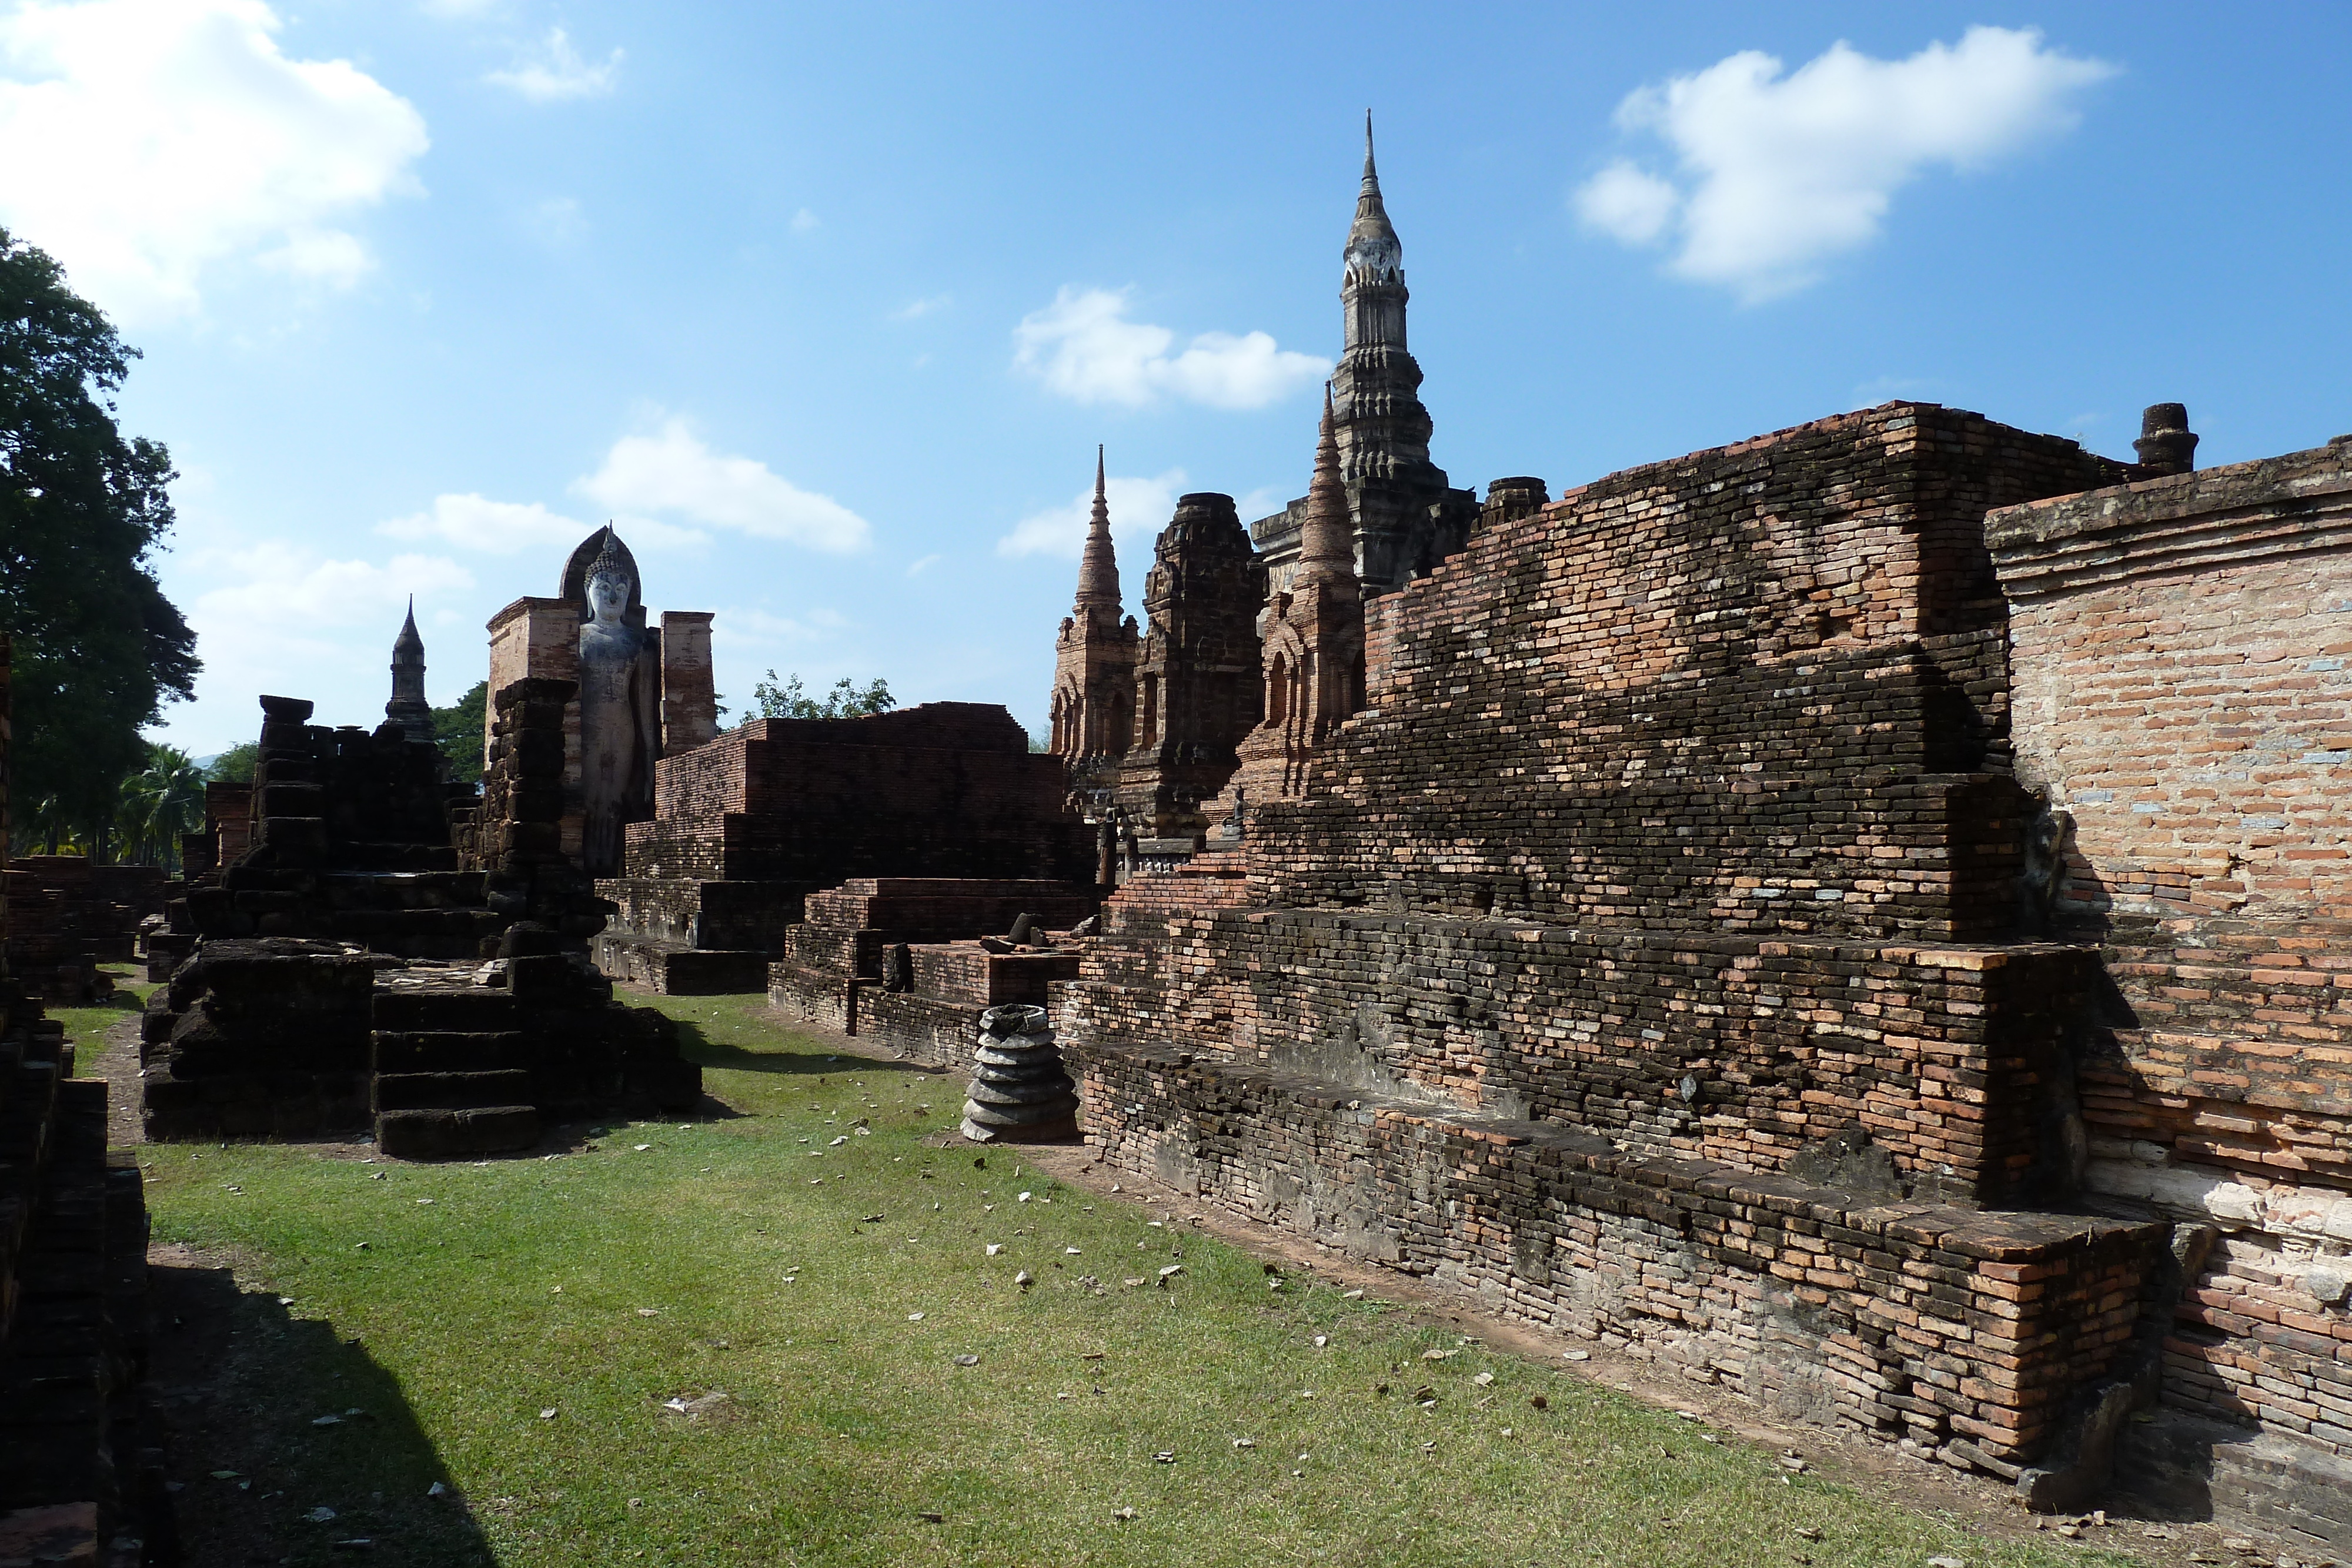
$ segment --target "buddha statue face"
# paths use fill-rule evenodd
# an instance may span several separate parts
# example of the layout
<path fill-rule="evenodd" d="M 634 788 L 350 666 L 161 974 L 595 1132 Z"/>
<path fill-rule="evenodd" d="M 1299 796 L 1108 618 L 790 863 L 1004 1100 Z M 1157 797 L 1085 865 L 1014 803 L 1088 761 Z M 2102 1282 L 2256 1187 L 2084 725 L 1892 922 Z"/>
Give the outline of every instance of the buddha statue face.
<path fill-rule="evenodd" d="M 632 583 L 627 572 L 610 568 L 594 572 L 588 578 L 585 591 L 590 609 L 596 622 L 609 626 L 621 623 L 628 604 Z"/>

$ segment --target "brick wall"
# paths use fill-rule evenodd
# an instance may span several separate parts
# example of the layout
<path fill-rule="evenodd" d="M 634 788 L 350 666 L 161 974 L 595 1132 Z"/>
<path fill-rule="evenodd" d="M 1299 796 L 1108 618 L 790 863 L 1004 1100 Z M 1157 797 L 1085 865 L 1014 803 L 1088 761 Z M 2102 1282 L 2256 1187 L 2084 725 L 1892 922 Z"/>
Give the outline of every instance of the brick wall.
<path fill-rule="evenodd" d="M 2164 1359 L 2164 1404 L 2199 1417 L 2258 1426 L 2287 1456 L 2242 1484 L 2267 1493 L 2279 1477 L 2352 1458 L 2352 441 L 2310 452 L 2119 486 L 1995 513 L 1987 533 L 2011 612 L 2017 770 L 2068 827 L 2056 918 L 2101 947 L 2105 987 L 2080 1075 L 2093 1190 L 2220 1233 L 2178 1305 Z M 2298 1512 L 2299 1528 L 2352 1541 L 2352 1516 L 2324 1522 Z"/>
<path fill-rule="evenodd" d="M 1150 1166 L 1332 1242 L 1475 1283 L 1508 1312 L 1631 1344 L 1777 1404 L 1930 1445 L 1950 1462 L 2007 1475 L 2052 1458 L 2093 1384 L 2141 1370 L 2130 1351 L 2160 1271 L 2161 1222 L 1973 1212 L 1968 1206 L 2064 1197 L 2084 1154 L 2073 1051 L 2100 984 L 2089 948 L 2027 939 L 2021 882 L 2039 803 L 2011 778 L 2004 606 L 1981 530 L 1986 509 L 2132 476 L 2074 445 L 1930 405 L 1893 404 L 1607 477 L 1524 517 L 1499 517 L 1433 574 L 1377 602 L 1367 629 L 1367 706 L 1315 753 L 1305 800 L 1253 806 L 1241 845 L 1120 889 L 1056 1014 L 1087 1081 L 1087 1136 L 1117 1162 Z"/>
<path fill-rule="evenodd" d="M 1524 1121 L 1466 1125 L 1394 1098 L 1147 1048 L 1100 1050 L 1066 1037 L 1065 1051 L 1084 1081 L 1087 1140 L 1109 1158 L 1226 1207 L 1471 1290 L 1503 1313 L 1564 1328 L 1746 1395 L 1785 1416 L 1918 1441 L 1961 1463 L 2011 1476 L 2045 1451 L 2074 1410 L 2073 1393 L 2120 1366 L 2136 1331 L 2144 1285 L 2161 1264 L 2162 1225 L 1961 1210 L 1919 1203 L 1860 1204 L 1842 1194 L 1712 1163 L 1630 1155 L 1593 1134 Z"/>
<path fill-rule="evenodd" d="M 1381 904 L 1453 912 L 1465 903 L 1587 923 L 1677 924 L 1806 934 L 1993 936 L 2007 927 L 2021 799 L 2002 777 L 2009 723 L 1999 674 L 2000 605 L 1977 527 L 1987 507 L 2101 483 L 2120 471 L 2074 446 L 1931 405 L 1893 404 L 1619 475 L 1569 492 L 1544 510 L 1483 533 L 1446 567 L 1376 603 L 1367 632 L 1367 707 L 1328 746 L 1315 800 L 1252 811 L 1260 904 Z"/>
<path fill-rule="evenodd" d="M 848 877 L 883 873 L 1092 879 L 1093 844 L 1086 825 L 1064 814 L 1061 762 L 1028 752 L 1026 736 L 1002 706 L 930 703 L 898 713 L 845 720 L 754 720 L 657 768 L 656 819 L 629 825 L 626 875 L 707 880 L 771 880 L 830 884 Z"/>

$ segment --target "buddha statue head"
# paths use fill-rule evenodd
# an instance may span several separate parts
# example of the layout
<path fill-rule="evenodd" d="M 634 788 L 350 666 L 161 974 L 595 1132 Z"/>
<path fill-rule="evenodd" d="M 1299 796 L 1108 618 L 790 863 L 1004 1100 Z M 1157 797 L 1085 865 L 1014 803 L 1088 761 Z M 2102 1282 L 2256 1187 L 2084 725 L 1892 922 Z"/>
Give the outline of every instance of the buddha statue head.
<path fill-rule="evenodd" d="M 608 629 L 623 628 L 635 585 L 632 565 L 616 550 L 617 540 L 608 528 L 604 547 L 585 572 L 584 595 L 590 614 L 597 624 Z"/>

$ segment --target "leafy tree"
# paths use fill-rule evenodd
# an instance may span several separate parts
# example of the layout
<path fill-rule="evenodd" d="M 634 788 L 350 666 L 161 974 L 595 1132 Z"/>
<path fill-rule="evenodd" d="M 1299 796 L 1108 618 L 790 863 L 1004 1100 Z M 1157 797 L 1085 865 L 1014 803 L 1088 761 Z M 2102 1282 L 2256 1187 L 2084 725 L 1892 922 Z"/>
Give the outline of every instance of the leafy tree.
<path fill-rule="evenodd" d="M 180 835 L 196 829 L 203 821 L 205 774 L 183 749 L 149 742 L 147 768 L 124 781 L 116 814 L 116 827 L 121 838 L 120 852 L 126 860 L 176 869 Z"/>
<path fill-rule="evenodd" d="M 481 779 L 488 688 L 486 680 L 478 683 L 453 706 L 431 709 L 436 741 L 447 760 L 447 776 L 454 782 L 478 783 Z"/>
<path fill-rule="evenodd" d="M 258 742 L 249 741 L 240 743 L 217 755 L 205 769 L 205 777 L 208 782 L 251 783 L 258 760 Z"/>
<path fill-rule="evenodd" d="M 753 700 L 758 716 L 824 719 L 874 716 L 890 711 L 898 705 L 884 678 L 877 677 L 861 691 L 848 676 L 840 679 L 822 703 L 806 695 L 801 677 L 795 674 L 781 687 L 776 685 L 776 673 L 772 667 L 764 680 L 754 685 Z"/>
<path fill-rule="evenodd" d="M 197 662 L 193 631 L 160 590 L 150 563 L 174 519 L 166 486 L 175 476 L 163 444 L 121 434 L 114 398 L 137 351 L 123 345 L 100 310 L 70 292 L 55 260 L 0 227 L 0 627 L 14 634 L 15 795 L 29 805 L 26 836 L 56 845 L 71 839 L 103 849 L 121 805 L 122 782 L 149 763 L 142 727 L 157 720 L 163 703 L 192 697 Z"/>

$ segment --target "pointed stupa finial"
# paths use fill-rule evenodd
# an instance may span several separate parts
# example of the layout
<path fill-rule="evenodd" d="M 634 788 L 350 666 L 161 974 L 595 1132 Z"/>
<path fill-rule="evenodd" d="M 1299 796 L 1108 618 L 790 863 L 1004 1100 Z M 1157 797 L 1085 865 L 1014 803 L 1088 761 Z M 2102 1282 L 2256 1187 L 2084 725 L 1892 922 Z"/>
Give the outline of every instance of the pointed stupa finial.
<path fill-rule="evenodd" d="M 407 611 L 404 624 L 396 637 L 394 651 L 395 660 L 401 659 L 404 655 L 412 654 L 421 658 L 423 651 L 422 640 L 415 624 L 414 615 L 414 593 L 408 596 Z"/>
<path fill-rule="evenodd" d="M 425 692 L 425 663 L 422 641 L 414 619 L 414 597 L 411 593 L 403 627 L 395 639 L 391 663 L 392 694 L 385 709 L 387 719 L 413 740 L 432 741 L 436 730 Z"/>
<path fill-rule="evenodd" d="M 1087 538 L 1085 542 L 1075 607 L 1081 615 L 1092 612 L 1105 614 L 1115 623 L 1121 611 L 1120 588 L 1108 511 L 1103 447 L 1098 444 L 1097 476 Z"/>
<path fill-rule="evenodd" d="M 1315 466 L 1301 531 L 1297 580 L 1310 580 L 1355 576 L 1353 529 L 1340 473 L 1331 388 L 1327 382 Z"/>
<path fill-rule="evenodd" d="M 1351 282 L 1369 283 L 1402 282 L 1402 247 L 1384 206 L 1375 162 L 1370 110 L 1367 110 L 1364 166 L 1358 204 L 1344 252 L 1348 277 Z"/>

